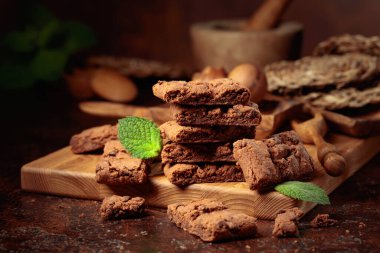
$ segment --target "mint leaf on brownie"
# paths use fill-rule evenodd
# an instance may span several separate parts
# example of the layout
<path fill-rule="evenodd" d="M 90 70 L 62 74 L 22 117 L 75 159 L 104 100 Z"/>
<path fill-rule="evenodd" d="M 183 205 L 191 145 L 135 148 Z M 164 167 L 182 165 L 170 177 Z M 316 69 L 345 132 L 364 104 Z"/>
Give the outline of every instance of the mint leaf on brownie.
<path fill-rule="evenodd" d="M 127 151 L 134 157 L 143 159 L 147 159 L 157 157 L 160 153 L 162 146 L 162 142 L 159 128 L 151 121 L 143 118 L 135 117 L 127 117 L 119 120 L 118 133 L 118 137 L 120 141 Z"/>

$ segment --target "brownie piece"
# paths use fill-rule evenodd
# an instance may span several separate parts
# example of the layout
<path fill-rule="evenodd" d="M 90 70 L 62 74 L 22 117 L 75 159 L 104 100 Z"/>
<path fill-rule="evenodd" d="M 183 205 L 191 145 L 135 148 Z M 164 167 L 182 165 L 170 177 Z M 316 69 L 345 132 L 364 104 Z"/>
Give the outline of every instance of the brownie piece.
<path fill-rule="evenodd" d="M 144 198 L 138 197 L 133 198 L 128 196 L 121 196 L 113 195 L 104 199 L 100 208 L 100 214 L 103 219 L 115 219 L 130 218 L 135 217 L 141 215 L 144 211 L 146 206 Z"/>
<path fill-rule="evenodd" d="M 334 54 L 340 55 L 350 53 L 362 53 L 366 54 L 380 57 L 380 37 L 376 36 L 366 37 L 362 35 L 345 34 L 337 36 L 333 36 L 324 41 L 320 42 L 313 51 L 313 55 L 319 56 L 323 55 Z"/>
<path fill-rule="evenodd" d="M 96 182 L 101 183 L 112 185 L 134 184 L 138 184 L 142 183 L 146 181 L 148 176 L 149 167 L 145 160 L 137 158 L 133 158 L 124 148 L 121 143 L 117 140 L 113 140 L 106 143 L 103 155 L 100 161 L 96 167 Z"/>
<path fill-rule="evenodd" d="M 349 86 L 357 86 L 367 81 L 371 81 L 379 75 L 379 58 L 363 54 L 351 53 L 342 55 L 328 55 L 317 57 L 315 56 L 305 57 L 296 61 L 282 61 L 273 63 L 265 67 L 265 72 L 268 83 L 268 90 L 272 93 L 284 95 L 295 95 L 306 94 L 312 91 L 325 91 L 335 89 L 340 89 Z"/>
<path fill-rule="evenodd" d="M 376 80 L 371 86 L 367 85 L 365 89 L 348 88 L 337 90 L 333 90 L 329 92 L 312 92 L 304 96 L 296 96 L 295 98 L 304 102 L 312 105 L 316 107 L 323 108 L 329 110 L 337 110 L 347 108 L 359 108 L 363 107 L 367 105 L 376 105 L 380 104 L 380 80 Z"/>
<path fill-rule="evenodd" d="M 161 134 L 164 143 L 172 142 L 179 143 L 204 143 L 225 142 L 232 141 L 244 138 L 255 138 L 255 127 L 233 126 L 201 126 L 203 127 L 195 126 L 183 126 L 179 125 L 176 121 L 168 121 L 160 126 Z"/>
<path fill-rule="evenodd" d="M 161 153 L 161 158 L 163 163 L 186 163 L 209 162 L 233 162 L 237 161 L 233 158 L 233 152 L 232 143 L 219 143 L 185 144 L 173 143 L 169 143 L 164 145 Z"/>
<path fill-rule="evenodd" d="M 226 105 L 247 104 L 250 97 L 250 93 L 249 89 L 230 79 L 226 78 L 221 78 L 208 81 L 192 81 L 188 82 L 182 81 L 172 81 L 168 82 L 164 81 L 160 81 L 153 86 L 153 94 L 168 103 L 171 103 L 187 105 Z"/>
<path fill-rule="evenodd" d="M 207 163 L 193 164 L 189 164 L 180 163 L 176 164 L 166 164 L 164 167 L 164 173 L 170 182 L 178 186 L 186 186 L 190 184 L 199 183 L 229 182 L 239 182 L 244 181 L 244 177 L 242 171 L 240 167 L 234 164 L 219 164 L 217 163 L 213 164 Z"/>
<path fill-rule="evenodd" d="M 235 158 L 243 171 L 245 179 L 252 190 L 265 191 L 280 183 L 285 181 L 298 180 L 303 181 L 312 179 L 314 175 L 314 167 L 310 156 L 297 135 L 294 131 L 288 131 L 274 135 L 267 139 L 261 140 L 245 139 L 237 141 L 233 144 L 234 148 L 233 153 Z"/>
<path fill-rule="evenodd" d="M 167 211 L 169 219 L 179 227 L 187 231 L 191 234 L 198 236 L 201 240 L 209 242 L 251 237 L 257 235 L 256 218 L 237 212 L 228 209 L 223 203 L 210 199 L 205 199 L 201 200 L 193 201 L 185 203 L 178 203 L 169 205 Z"/>
<path fill-rule="evenodd" d="M 117 139 L 118 130 L 117 129 L 117 125 L 105 125 L 101 126 L 95 127 L 87 129 L 78 134 L 76 134 L 71 138 L 70 143 L 71 149 L 73 153 L 78 154 L 98 150 L 103 148 L 106 142 Z"/>
<path fill-rule="evenodd" d="M 279 213 L 275 219 L 274 230 L 273 228 L 272 234 L 277 237 L 298 237 L 299 235 L 298 225 L 298 221 L 304 214 L 302 210 L 296 207 L 295 208 L 289 209 L 284 210 Z"/>
<path fill-rule="evenodd" d="M 317 215 L 310 223 L 311 226 L 315 228 L 321 227 L 325 227 L 334 226 L 336 225 L 338 221 L 334 219 L 330 219 L 329 214 L 317 214 Z"/>
<path fill-rule="evenodd" d="M 189 125 L 205 125 L 209 126 L 220 125 L 241 126 L 250 127 L 254 127 L 260 124 L 261 120 L 261 114 L 256 104 L 251 103 L 248 105 L 235 105 L 231 107 L 221 107 L 199 106 L 196 107 L 192 106 L 175 105 L 171 105 L 171 112 L 173 117 L 177 122 L 178 124 L 186 126 Z"/>

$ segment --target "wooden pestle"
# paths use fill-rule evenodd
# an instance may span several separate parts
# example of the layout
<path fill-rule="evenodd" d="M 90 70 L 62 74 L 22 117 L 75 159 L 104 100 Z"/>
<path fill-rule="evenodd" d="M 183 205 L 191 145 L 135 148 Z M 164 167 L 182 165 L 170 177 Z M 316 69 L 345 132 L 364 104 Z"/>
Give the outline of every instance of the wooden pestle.
<path fill-rule="evenodd" d="M 289 4 L 290 4 L 291 0 L 265 0 L 262 4 L 252 15 L 246 23 L 244 30 L 260 31 L 273 29 L 277 26 L 282 16 Z"/>
<path fill-rule="evenodd" d="M 321 113 L 316 113 L 313 119 L 300 123 L 298 123 L 295 121 L 291 121 L 292 128 L 297 132 L 303 142 L 309 144 L 315 144 L 317 152 L 318 159 L 329 175 L 336 177 L 340 175 L 344 172 L 346 165 L 345 159 L 337 150 L 335 146 L 327 142 L 323 138 L 328 131 L 327 125 Z"/>

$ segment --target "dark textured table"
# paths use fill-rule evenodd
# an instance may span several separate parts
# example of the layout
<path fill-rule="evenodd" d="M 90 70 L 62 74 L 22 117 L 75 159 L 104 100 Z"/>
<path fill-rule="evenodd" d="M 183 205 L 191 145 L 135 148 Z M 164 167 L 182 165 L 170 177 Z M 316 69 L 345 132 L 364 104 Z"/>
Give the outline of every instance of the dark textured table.
<path fill-rule="evenodd" d="M 145 217 L 136 219 L 116 221 L 101 221 L 98 214 L 99 203 L 95 201 L 82 200 L 24 192 L 20 190 L 20 169 L 23 164 L 56 150 L 67 145 L 71 135 L 85 128 L 111 122 L 115 120 L 94 117 L 81 113 L 77 108 L 77 104 L 62 88 L 53 88 L 48 91 L 41 90 L 19 94 L 0 94 L 2 139 L 0 178 L 0 251 L 47 252 L 184 252 L 335 252 L 380 252 L 380 154 L 331 194 L 331 206 L 318 206 L 305 216 L 301 221 L 299 238 L 279 239 L 271 237 L 272 222 L 261 222 L 259 238 L 214 244 L 204 242 L 177 228 L 166 217 L 165 210 L 149 209 Z M 312 228 L 307 224 L 318 213 L 328 213 L 339 222 L 337 226 L 328 228 Z"/>

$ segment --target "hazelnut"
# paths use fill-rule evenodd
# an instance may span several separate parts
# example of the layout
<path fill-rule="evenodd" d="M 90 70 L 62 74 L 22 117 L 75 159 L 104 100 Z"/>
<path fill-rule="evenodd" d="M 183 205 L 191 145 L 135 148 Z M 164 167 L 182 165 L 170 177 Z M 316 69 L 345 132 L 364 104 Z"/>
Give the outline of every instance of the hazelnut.
<path fill-rule="evenodd" d="M 228 76 L 230 78 L 236 81 L 250 90 L 251 94 L 250 100 L 257 103 L 262 100 L 267 92 L 267 82 L 266 77 L 263 71 L 256 66 L 251 64 L 241 64 L 232 69 Z"/>

